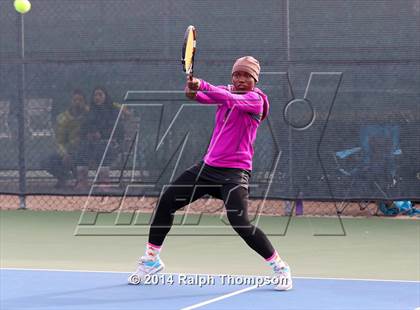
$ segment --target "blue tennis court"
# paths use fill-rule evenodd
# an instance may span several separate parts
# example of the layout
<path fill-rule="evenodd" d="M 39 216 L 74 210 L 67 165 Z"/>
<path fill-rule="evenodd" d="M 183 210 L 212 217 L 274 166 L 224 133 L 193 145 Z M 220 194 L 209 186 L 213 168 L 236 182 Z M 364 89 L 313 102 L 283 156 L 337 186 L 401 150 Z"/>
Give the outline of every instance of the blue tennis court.
<path fill-rule="evenodd" d="M 194 275 L 177 275 L 167 274 L 159 277 L 156 284 L 134 286 L 126 284 L 127 273 L 118 272 L 62 271 L 49 270 L 1 269 L 1 309 L 160 309 L 320 309 L 415 309 L 420 306 L 420 281 L 398 281 L 294 278 L 294 290 L 283 292 L 276 291 L 267 285 L 250 285 L 254 278 L 250 276 Z M 196 281 L 203 281 L 201 285 Z"/>

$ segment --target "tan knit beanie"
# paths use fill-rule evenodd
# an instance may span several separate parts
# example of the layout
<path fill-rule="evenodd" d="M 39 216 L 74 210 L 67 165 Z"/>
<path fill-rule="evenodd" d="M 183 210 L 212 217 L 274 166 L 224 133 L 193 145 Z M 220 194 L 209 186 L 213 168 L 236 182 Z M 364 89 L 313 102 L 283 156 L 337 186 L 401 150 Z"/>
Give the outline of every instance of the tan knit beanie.
<path fill-rule="evenodd" d="M 258 82 L 259 75 L 260 71 L 260 66 L 258 60 L 251 56 L 246 56 L 238 59 L 235 62 L 232 69 L 232 74 L 238 71 L 243 71 L 248 73 Z"/>

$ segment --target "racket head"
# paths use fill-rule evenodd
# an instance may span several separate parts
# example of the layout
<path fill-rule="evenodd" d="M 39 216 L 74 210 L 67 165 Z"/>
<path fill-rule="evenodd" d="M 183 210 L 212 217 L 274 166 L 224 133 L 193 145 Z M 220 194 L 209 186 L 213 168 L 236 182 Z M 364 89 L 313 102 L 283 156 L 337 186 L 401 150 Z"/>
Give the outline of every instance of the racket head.
<path fill-rule="evenodd" d="M 192 76 L 193 72 L 194 62 L 194 57 L 196 50 L 196 30 L 194 26 L 190 25 L 191 26 L 188 26 L 185 32 L 184 38 L 184 42 L 182 50 L 182 63 L 183 71 L 188 75 Z"/>

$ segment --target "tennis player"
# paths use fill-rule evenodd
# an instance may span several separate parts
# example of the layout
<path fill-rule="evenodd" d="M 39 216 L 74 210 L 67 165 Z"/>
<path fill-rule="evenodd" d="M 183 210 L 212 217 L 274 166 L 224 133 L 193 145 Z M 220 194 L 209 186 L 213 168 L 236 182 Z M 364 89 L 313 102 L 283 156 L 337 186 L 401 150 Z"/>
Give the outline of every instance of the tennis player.
<path fill-rule="evenodd" d="M 223 200 L 226 210 L 228 219 L 233 228 L 247 244 L 251 248 L 264 258 L 278 279 L 276 289 L 281 290 L 288 290 L 292 288 L 291 272 L 287 263 L 283 261 L 266 236 L 261 230 L 250 223 L 247 212 L 248 190 L 248 184 L 252 169 L 253 147 L 258 127 L 267 116 L 269 108 L 269 103 L 266 95 L 259 89 L 255 87 L 259 79 L 260 67 L 259 62 L 249 55 L 236 60 L 232 69 L 232 85 L 216 87 L 205 81 L 197 78 L 188 79 L 185 91 L 187 97 L 204 104 L 218 104 L 215 121 L 215 126 L 209 147 L 203 161 L 194 165 L 182 173 L 164 192 L 157 205 L 151 225 L 148 242 L 146 246 L 145 255 L 141 257 L 137 270 L 129 278 L 129 283 L 138 284 L 146 275 L 156 273 L 164 269 L 164 265 L 159 255 L 165 238 L 171 228 L 176 211 L 206 194 Z"/>

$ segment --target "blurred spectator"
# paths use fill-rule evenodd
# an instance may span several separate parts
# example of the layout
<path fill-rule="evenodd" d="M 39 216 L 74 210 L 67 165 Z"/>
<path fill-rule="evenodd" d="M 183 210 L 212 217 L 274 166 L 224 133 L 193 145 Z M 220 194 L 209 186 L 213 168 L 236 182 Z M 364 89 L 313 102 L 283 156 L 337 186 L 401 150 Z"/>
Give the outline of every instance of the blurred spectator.
<path fill-rule="evenodd" d="M 80 129 L 89 110 L 84 94 L 79 90 L 74 90 L 71 98 L 71 102 L 67 110 L 61 113 L 57 117 L 57 123 L 55 132 L 56 138 L 57 152 L 48 159 L 48 163 L 46 165 L 47 171 L 57 178 L 56 188 L 61 188 L 66 186 L 67 181 L 71 176 L 72 173 L 76 177 L 76 166 L 78 163 L 78 156 L 80 144 Z"/>
<path fill-rule="evenodd" d="M 114 104 L 104 87 L 96 87 L 93 92 L 89 112 L 81 129 L 81 146 L 79 156 L 80 160 L 77 168 L 78 180 L 78 189 L 85 189 L 87 185 L 88 168 L 97 169 L 105 153 L 105 157 L 98 175 L 98 181 L 104 183 L 109 182 L 110 166 L 121 150 L 120 146 L 124 137 L 124 131 L 121 121 L 115 128 L 112 139 L 108 145 L 109 139 L 112 133 L 118 117 L 120 106 Z"/>

